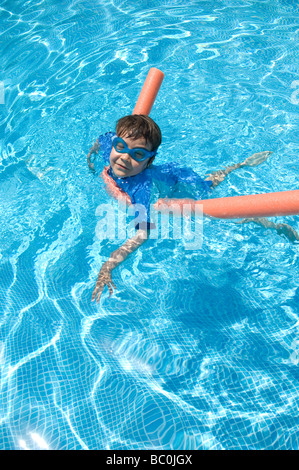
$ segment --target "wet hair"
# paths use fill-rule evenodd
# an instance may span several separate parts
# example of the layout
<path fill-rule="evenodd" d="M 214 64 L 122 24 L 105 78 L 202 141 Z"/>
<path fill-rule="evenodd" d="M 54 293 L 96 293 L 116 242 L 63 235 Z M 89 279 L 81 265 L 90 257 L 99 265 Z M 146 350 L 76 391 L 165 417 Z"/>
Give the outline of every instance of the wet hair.
<path fill-rule="evenodd" d="M 145 138 L 146 142 L 152 144 L 152 150 L 156 151 L 161 143 L 162 139 L 161 131 L 159 127 L 149 116 L 145 115 L 139 115 L 129 115 L 122 118 L 118 120 L 116 128 L 116 132 L 119 137 L 126 137 L 134 139 Z"/>

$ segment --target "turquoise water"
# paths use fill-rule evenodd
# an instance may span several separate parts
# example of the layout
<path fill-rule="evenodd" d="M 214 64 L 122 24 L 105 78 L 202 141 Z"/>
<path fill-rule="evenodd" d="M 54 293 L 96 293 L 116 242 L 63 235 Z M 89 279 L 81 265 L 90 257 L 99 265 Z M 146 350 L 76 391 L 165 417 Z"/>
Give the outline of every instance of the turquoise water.
<path fill-rule="evenodd" d="M 273 231 L 249 224 L 240 225 L 230 221 L 204 219 L 202 249 L 193 251 L 185 250 L 184 240 L 149 240 L 112 274 L 118 290 L 110 299 L 106 291 L 98 305 L 89 301 L 101 265 L 120 242 L 96 238 L 96 207 L 109 200 L 102 181 L 87 170 L 86 153 L 99 134 L 112 130 L 118 117 L 131 113 L 150 66 L 160 68 L 166 75 L 151 115 L 162 128 L 163 141 L 159 156 L 161 162 L 178 161 L 202 174 L 233 164 L 258 151 L 273 150 L 271 158 L 261 166 L 234 172 L 211 196 L 215 197 L 298 189 L 298 2 L 282 0 L 174 1 L 142 1 L 64 0 L 0 1 L 1 40 L 0 153 L 1 246 L 0 259 L 1 328 L 0 333 L 0 448 L 10 449 L 298 449 L 299 360 L 298 247 Z M 298 217 L 274 218 L 299 230 Z"/>

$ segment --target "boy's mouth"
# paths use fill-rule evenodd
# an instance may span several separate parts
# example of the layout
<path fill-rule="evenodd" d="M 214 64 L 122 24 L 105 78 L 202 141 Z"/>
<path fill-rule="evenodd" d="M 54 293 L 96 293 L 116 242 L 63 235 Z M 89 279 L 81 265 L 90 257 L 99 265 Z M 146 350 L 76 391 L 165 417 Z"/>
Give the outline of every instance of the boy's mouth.
<path fill-rule="evenodd" d="M 128 168 L 118 163 L 117 164 L 118 166 L 123 169 L 128 170 Z"/>

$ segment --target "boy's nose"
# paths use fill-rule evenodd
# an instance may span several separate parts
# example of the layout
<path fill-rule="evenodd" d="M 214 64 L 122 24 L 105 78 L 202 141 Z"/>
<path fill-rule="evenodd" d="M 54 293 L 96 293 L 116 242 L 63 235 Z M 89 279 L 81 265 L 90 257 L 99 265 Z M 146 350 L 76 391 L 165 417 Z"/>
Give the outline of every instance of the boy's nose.
<path fill-rule="evenodd" d="M 121 159 L 123 159 L 125 161 L 129 161 L 131 157 L 130 156 L 128 153 L 124 153 L 121 155 Z"/>

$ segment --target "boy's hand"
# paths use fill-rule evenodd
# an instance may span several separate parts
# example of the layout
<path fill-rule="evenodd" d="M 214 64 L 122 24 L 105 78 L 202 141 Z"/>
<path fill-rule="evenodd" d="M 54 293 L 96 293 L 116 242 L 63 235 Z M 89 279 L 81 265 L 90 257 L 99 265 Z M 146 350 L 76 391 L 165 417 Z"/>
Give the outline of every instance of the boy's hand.
<path fill-rule="evenodd" d="M 92 294 L 92 300 L 93 302 L 97 296 L 97 302 L 99 302 L 102 293 L 105 286 L 106 284 L 108 288 L 111 296 L 113 292 L 112 286 L 115 290 L 117 288 L 116 287 L 112 280 L 111 276 L 112 268 L 106 263 L 105 262 L 99 273 L 95 288 Z"/>
<path fill-rule="evenodd" d="M 92 301 L 94 301 L 96 297 L 98 303 L 103 291 L 104 287 L 107 286 L 109 290 L 111 296 L 113 292 L 113 288 L 116 289 L 116 287 L 112 281 L 111 276 L 111 271 L 115 268 L 126 259 L 129 254 L 130 254 L 142 245 L 146 241 L 148 234 L 147 230 L 143 229 L 138 229 L 136 235 L 130 239 L 129 239 L 119 248 L 111 254 L 109 260 L 104 263 L 99 273 L 95 288 L 92 294 Z"/>
<path fill-rule="evenodd" d="M 87 155 L 87 160 L 89 168 L 93 171 L 94 171 L 94 163 L 90 161 L 90 157 L 93 153 L 98 154 L 98 152 L 100 147 L 98 139 L 96 141 L 90 149 L 88 154 Z"/>

